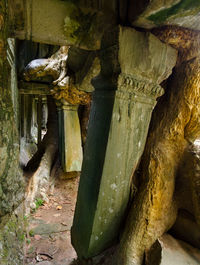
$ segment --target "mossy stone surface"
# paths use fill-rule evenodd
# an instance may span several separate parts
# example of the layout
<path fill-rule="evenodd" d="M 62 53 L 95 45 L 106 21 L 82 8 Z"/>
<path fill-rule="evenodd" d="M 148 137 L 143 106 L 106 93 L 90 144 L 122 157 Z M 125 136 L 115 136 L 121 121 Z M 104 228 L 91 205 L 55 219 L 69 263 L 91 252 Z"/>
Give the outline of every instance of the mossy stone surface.
<path fill-rule="evenodd" d="M 1 219 L 0 228 L 0 263 L 1 265 L 5 265 L 12 264 L 19 265 L 23 264 L 23 249 L 25 241 L 26 232 L 25 231 L 25 223 L 23 213 L 23 205 L 22 205 L 17 208 L 17 210 L 12 215 L 8 215 L 6 216 Z"/>
<path fill-rule="evenodd" d="M 13 264 L 20 265 L 23 263 L 23 242 L 25 237 L 23 223 L 23 208 L 18 206 L 24 197 L 24 185 L 21 171 L 19 169 L 19 142 L 18 127 L 17 88 L 15 64 L 15 41 L 11 39 L 8 39 L 8 30 L 9 28 L 7 12 L 7 1 L 5 0 L 0 2 L 0 28 L 1 26 L 0 35 L 0 68 L 0 264 L 3 265 Z M 13 211 L 18 207 L 18 208 L 13 214 Z"/>
<path fill-rule="evenodd" d="M 132 25 L 142 27 L 149 28 L 153 28 L 157 26 L 170 25 L 182 26 L 183 27 L 195 30 L 199 30 L 200 28 L 199 20 L 200 16 L 200 0 L 178 0 L 180 1 L 175 0 L 171 1 L 158 0 L 154 0 L 149 2 L 143 1 L 141 4 L 140 10 L 132 11 L 129 12 L 129 20 L 131 21 Z M 130 7 L 131 10 L 133 10 L 133 3 Z"/>
<path fill-rule="evenodd" d="M 169 19 L 171 18 L 169 17 L 175 16 L 179 17 L 180 16 L 184 16 L 184 12 L 186 15 L 186 12 L 192 15 L 193 14 L 198 13 L 196 12 L 200 11 L 200 1 L 188 0 L 183 0 L 178 3 L 174 5 L 173 4 L 170 8 L 166 8 L 149 16 L 148 19 L 152 21 L 157 25 L 158 25 L 164 22 Z"/>

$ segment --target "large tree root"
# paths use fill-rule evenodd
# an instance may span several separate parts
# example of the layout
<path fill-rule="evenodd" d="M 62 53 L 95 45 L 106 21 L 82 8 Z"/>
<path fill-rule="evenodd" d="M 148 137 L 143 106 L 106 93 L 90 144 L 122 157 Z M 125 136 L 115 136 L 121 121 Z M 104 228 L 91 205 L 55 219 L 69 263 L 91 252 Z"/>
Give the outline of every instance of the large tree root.
<path fill-rule="evenodd" d="M 56 155 L 58 151 L 58 139 L 57 130 L 58 126 L 57 123 L 57 118 L 56 107 L 54 101 L 52 97 L 48 96 L 47 103 L 49 112 L 47 126 L 47 133 L 44 137 L 43 141 L 39 147 L 37 152 L 29 162 L 25 169 L 27 175 L 29 175 L 26 194 L 26 207 L 29 212 L 29 205 L 32 209 L 35 207 L 34 202 L 36 198 L 42 198 L 43 200 L 47 200 L 46 194 L 49 188 L 50 179 L 51 171 Z"/>
<path fill-rule="evenodd" d="M 128 217 L 115 264 L 122 265 L 142 265 L 144 254 L 159 237 L 172 226 L 175 221 L 177 212 L 177 207 L 181 207 L 174 199 L 175 178 L 179 164 L 182 160 L 184 151 L 188 146 L 189 142 L 192 142 L 200 136 L 200 128 L 199 124 L 200 110 L 199 102 L 200 100 L 200 58 L 196 58 L 188 62 L 184 63 L 175 71 L 166 95 L 157 107 L 158 111 L 154 113 L 152 126 L 142 162 L 140 181 L 142 185 L 138 193 L 137 199 L 133 203 Z M 194 210 L 198 212 L 199 203 Z M 197 212 L 195 216 L 199 216 Z"/>

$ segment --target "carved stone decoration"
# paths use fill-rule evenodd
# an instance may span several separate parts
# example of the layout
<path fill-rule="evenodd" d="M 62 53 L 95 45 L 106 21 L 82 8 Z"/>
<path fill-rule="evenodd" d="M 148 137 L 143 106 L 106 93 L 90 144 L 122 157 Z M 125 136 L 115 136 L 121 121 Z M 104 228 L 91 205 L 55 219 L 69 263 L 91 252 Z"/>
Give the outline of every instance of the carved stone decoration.
<path fill-rule="evenodd" d="M 85 92 L 78 89 L 77 86 L 70 82 L 70 78 L 67 76 L 60 82 L 58 86 L 54 86 L 52 90 L 51 88 L 51 93 L 56 100 L 65 101 L 73 105 L 86 105 L 90 103 L 91 99 L 91 94 Z"/>
<path fill-rule="evenodd" d="M 147 133 L 152 111 L 156 103 L 156 98 L 160 96 L 164 93 L 163 88 L 158 84 L 168 77 L 176 61 L 176 51 L 172 48 L 162 43 L 151 34 L 138 32 L 133 29 L 120 27 L 117 31 L 117 45 L 108 46 L 109 39 L 104 38 L 101 62 L 102 67 L 101 73 L 94 81 L 95 91 L 92 106 L 84 159 L 83 164 L 75 215 L 72 231 L 72 242 L 78 254 L 81 258 L 86 258 L 94 256 L 98 254 L 113 243 L 118 237 L 119 229 L 124 217 L 130 194 L 130 187 L 133 174 L 144 149 Z M 121 73 L 119 76 L 118 63 L 121 69 Z M 104 113 L 99 114 L 100 111 L 104 111 Z"/>

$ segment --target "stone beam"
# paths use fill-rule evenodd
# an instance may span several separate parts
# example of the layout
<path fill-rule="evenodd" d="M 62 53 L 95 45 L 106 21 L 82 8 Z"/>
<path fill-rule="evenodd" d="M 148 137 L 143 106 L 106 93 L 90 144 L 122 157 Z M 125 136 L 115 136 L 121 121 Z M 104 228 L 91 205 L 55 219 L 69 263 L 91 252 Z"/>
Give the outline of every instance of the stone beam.
<path fill-rule="evenodd" d="M 64 20 L 68 11 L 68 7 L 65 1 L 55 0 L 28 0 L 24 1 L 22 0 L 18 0 L 14 2 L 15 7 L 13 9 L 13 5 L 10 4 L 10 15 L 12 23 L 13 23 L 12 28 L 14 32 L 14 36 L 19 39 L 26 39 L 31 40 L 37 42 L 50 44 L 55 45 L 66 45 L 67 43 L 64 33 Z"/>
<path fill-rule="evenodd" d="M 156 37 L 149 33 L 144 33 L 138 32 L 132 28 L 127 28 L 121 27 L 114 33 L 110 33 L 102 40 L 101 63 L 101 73 L 93 82 L 95 89 L 92 105 L 86 145 L 75 214 L 72 230 L 72 242 L 80 258 L 89 258 L 98 254 L 113 243 L 118 237 L 120 227 L 124 219 L 130 194 L 130 188 L 133 174 L 143 153 L 152 111 L 157 101 L 155 100 L 165 92 L 159 84 L 169 76 L 176 61 L 177 54 L 176 50 L 159 41 Z M 116 44 L 111 43 L 113 38 Z"/>
<path fill-rule="evenodd" d="M 24 40 L 25 39 L 31 40 L 35 42 L 64 46 L 67 45 L 74 45 L 87 50 L 95 50 L 100 48 L 101 38 L 105 29 L 112 24 L 116 24 L 116 0 L 109 1 L 77 1 L 74 4 L 73 1 L 51 0 L 17 0 L 15 1 L 9 0 L 10 29 L 13 34 L 13 37 Z"/>
<path fill-rule="evenodd" d="M 19 81 L 19 93 L 21 94 L 38 95 L 51 95 L 50 89 L 51 87 L 51 85 L 43 83 L 29 82 L 25 82 L 21 81 L 20 83 Z"/>

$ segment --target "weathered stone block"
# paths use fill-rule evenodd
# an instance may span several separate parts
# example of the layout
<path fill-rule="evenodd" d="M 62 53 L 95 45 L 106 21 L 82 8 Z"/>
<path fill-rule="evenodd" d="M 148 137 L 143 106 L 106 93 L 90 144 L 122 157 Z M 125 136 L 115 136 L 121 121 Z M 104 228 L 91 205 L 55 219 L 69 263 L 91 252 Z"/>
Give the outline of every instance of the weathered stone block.
<path fill-rule="evenodd" d="M 156 98 L 162 95 L 164 91 L 159 85 L 160 82 L 168 77 L 176 61 L 176 51 L 172 48 L 162 43 L 151 34 L 138 32 L 133 29 L 121 27 L 118 33 L 118 49 L 114 46 L 107 48 L 107 59 L 103 51 L 101 75 L 96 79 L 94 83 L 96 89 L 92 107 L 85 153 L 74 221 L 72 229 L 72 237 L 73 243 L 77 252 L 80 257 L 88 258 L 98 254 L 112 243 L 118 237 L 119 229 L 124 217 L 128 202 L 130 193 L 130 188 L 132 176 L 144 149 L 149 124 L 151 117 L 151 113 L 156 103 Z M 121 70 L 120 76 L 115 70 L 118 60 L 118 57 Z M 112 80 L 114 75 L 118 75 L 118 83 L 113 86 Z M 111 91 L 114 97 L 109 101 L 105 101 L 107 95 L 111 95 Z M 104 100 L 100 99 L 99 89 L 103 90 Z M 112 69 L 107 70 L 109 62 L 113 62 Z M 109 81 L 108 73 L 111 73 L 112 77 Z"/>
<path fill-rule="evenodd" d="M 156 26 L 167 25 L 175 25 L 196 30 L 200 29 L 199 23 L 200 13 L 200 2 L 193 0 L 172 0 L 168 1 L 160 0 L 154 0 L 147 3 L 145 0 L 140 1 L 131 1 L 128 7 L 129 20 L 132 24 L 136 26 L 148 28 L 152 28 Z"/>
<path fill-rule="evenodd" d="M 20 205 L 14 212 L 12 215 L 8 215 L 2 218 L 0 224 L 0 264 L 3 265 L 14 264 L 19 265 L 23 264 L 24 256 L 23 249 L 25 241 L 26 233 L 25 229 L 24 212 L 23 205 Z"/>
<path fill-rule="evenodd" d="M 18 98 L 16 70 L 15 53 L 15 39 L 5 39 L 6 33 L 1 32 L 0 36 L 0 40 L 4 41 L 4 44 L 7 49 L 7 57 L 5 57 L 1 54 L 3 62 L 0 66 L 0 125 L 0 179 L 0 217 L 4 216 L 5 214 L 10 213 L 14 210 L 23 199 L 24 195 L 24 182 L 22 177 L 22 173 L 19 167 L 19 140 L 18 123 L 19 119 L 18 114 Z"/>
<path fill-rule="evenodd" d="M 14 9 L 10 8 L 10 19 L 12 22 L 12 30 L 15 36 L 20 39 L 30 39 L 36 42 L 58 45 L 74 45 L 87 50 L 96 50 L 100 48 L 101 40 L 104 30 L 116 22 L 116 1 L 114 0 L 108 4 L 107 1 L 99 3 L 88 1 L 78 1 L 46 0 L 37 0 L 29 1 L 17 0 L 14 4 Z"/>
<path fill-rule="evenodd" d="M 59 106 L 58 114 L 59 130 L 59 148 L 60 156 L 62 167 L 65 173 L 66 172 L 81 171 L 83 155 L 81 138 L 80 125 L 78 114 L 78 106 L 76 105 L 71 105 L 66 102 L 66 103 Z"/>
<path fill-rule="evenodd" d="M 68 11 L 68 7 L 64 1 L 56 0 L 42 0 L 24 1 L 18 0 L 17 7 L 15 11 L 16 12 L 12 12 L 13 21 L 18 21 L 24 17 L 23 25 L 18 23 L 15 25 L 15 36 L 20 39 L 31 39 L 36 42 L 51 44 L 58 45 L 66 45 L 67 43 L 64 33 L 64 19 Z"/>
<path fill-rule="evenodd" d="M 148 252 L 147 252 L 145 264 L 148 265 L 179 265 L 177 264 L 185 265 L 187 264 L 196 265 L 200 264 L 200 253 L 198 249 L 196 249 L 182 241 L 177 240 L 168 234 L 164 234 L 164 235 L 160 237 L 152 247 L 150 251 Z"/>

